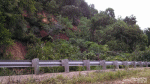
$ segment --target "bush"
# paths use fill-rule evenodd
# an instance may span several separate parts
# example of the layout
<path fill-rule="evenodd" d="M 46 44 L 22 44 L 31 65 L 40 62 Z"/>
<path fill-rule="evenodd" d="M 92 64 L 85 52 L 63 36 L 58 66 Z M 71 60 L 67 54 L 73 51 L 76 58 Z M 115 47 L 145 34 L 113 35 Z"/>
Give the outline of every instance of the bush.
<path fill-rule="evenodd" d="M 68 17 L 63 17 L 60 15 L 61 16 L 57 16 L 57 21 L 58 19 L 59 24 L 63 25 L 65 28 L 73 28 L 72 22 L 70 21 L 69 21 Z"/>
<path fill-rule="evenodd" d="M 122 42 L 118 40 L 113 40 L 115 41 L 110 41 L 106 43 L 109 47 L 111 49 L 109 50 L 115 51 L 119 51 L 128 52 L 129 51 L 129 47 L 131 47 L 124 42 Z"/>
<path fill-rule="evenodd" d="M 149 50 L 150 52 L 150 47 L 148 48 L 144 51 L 135 50 L 131 55 L 132 60 L 139 61 L 150 61 L 150 54 Z"/>
<path fill-rule="evenodd" d="M 46 44 L 42 43 L 39 43 L 35 45 L 28 45 L 28 52 L 26 56 L 26 59 L 40 58 L 38 59 L 42 60 L 53 60 L 68 59 L 73 60 L 78 59 L 76 56 L 79 51 L 79 48 L 75 46 L 71 45 L 71 44 L 64 40 L 56 40 L 58 41 L 54 41 L 54 43 L 48 42 Z"/>
<path fill-rule="evenodd" d="M 34 72 L 34 68 L 30 67 L 28 68 L 0 68 L 0 74 L 1 76 L 5 76 L 18 75 L 22 75 L 33 74 Z"/>

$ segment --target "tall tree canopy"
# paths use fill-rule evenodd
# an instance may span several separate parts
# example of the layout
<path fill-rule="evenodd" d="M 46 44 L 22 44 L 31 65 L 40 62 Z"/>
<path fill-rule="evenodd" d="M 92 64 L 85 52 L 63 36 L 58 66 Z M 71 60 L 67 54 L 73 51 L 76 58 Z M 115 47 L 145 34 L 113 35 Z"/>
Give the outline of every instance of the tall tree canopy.
<path fill-rule="evenodd" d="M 136 17 L 132 15 L 130 16 L 126 16 L 124 20 L 123 21 L 125 22 L 129 25 L 135 25 L 137 21 L 136 22 Z"/>

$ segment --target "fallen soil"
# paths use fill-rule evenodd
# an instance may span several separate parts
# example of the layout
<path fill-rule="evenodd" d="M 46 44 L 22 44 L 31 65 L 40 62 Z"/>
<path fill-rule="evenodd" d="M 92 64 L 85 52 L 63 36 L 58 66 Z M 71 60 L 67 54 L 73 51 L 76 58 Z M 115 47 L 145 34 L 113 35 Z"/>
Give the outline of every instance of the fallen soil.
<path fill-rule="evenodd" d="M 79 73 L 82 75 L 86 75 L 85 76 L 90 73 L 93 72 L 101 71 L 105 72 L 114 71 L 113 69 L 109 69 L 105 70 L 98 70 L 84 71 L 80 71 L 65 73 L 66 72 L 60 73 L 47 73 L 36 75 L 32 74 L 28 75 L 21 75 L 7 76 L 0 76 L 0 83 L 5 84 L 9 84 L 13 83 L 13 84 L 17 83 L 17 84 L 24 81 L 28 81 L 32 79 L 33 79 L 38 82 L 41 81 L 43 81 L 53 77 L 54 78 L 58 76 L 58 75 L 62 75 L 64 77 L 73 78 L 71 77 L 76 77 L 80 74 Z M 133 84 L 132 82 L 134 81 L 128 81 L 116 80 L 118 81 L 114 81 L 103 83 L 106 84 L 127 84 L 131 83 Z M 145 68 L 131 68 L 128 70 L 142 70 Z M 123 69 L 116 69 L 116 71 L 119 70 L 125 70 Z M 149 69 L 150 69 L 150 67 L 146 67 Z"/>

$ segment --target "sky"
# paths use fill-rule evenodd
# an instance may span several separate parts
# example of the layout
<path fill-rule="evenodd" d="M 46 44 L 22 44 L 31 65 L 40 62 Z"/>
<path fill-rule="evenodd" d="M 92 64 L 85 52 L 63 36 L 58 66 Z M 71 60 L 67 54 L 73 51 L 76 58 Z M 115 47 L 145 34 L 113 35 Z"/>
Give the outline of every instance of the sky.
<path fill-rule="evenodd" d="M 150 27 L 150 6 L 149 2 L 150 2 L 149 0 L 85 0 L 89 5 L 92 4 L 96 5 L 95 6 L 95 9 L 99 10 L 98 11 L 102 10 L 100 11 L 105 11 L 108 7 L 109 9 L 109 7 L 114 9 L 115 14 L 116 18 L 120 17 L 121 16 L 122 18 L 126 18 L 124 17 L 134 15 L 136 17 L 137 23 L 143 31 L 146 28 Z"/>

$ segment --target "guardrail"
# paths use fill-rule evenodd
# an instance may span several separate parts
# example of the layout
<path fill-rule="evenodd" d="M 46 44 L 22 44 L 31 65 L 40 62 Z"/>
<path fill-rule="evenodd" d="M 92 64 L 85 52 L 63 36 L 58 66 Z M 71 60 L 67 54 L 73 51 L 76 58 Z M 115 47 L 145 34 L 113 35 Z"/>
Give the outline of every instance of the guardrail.
<path fill-rule="evenodd" d="M 92 61 L 88 60 L 78 61 L 69 61 L 68 59 L 60 60 L 40 60 L 37 58 L 36 58 L 32 60 L 0 60 L 0 68 L 5 67 L 11 68 L 16 67 L 34 67 L 34 72 L 35 74 L 39 74 L 39 67 L 47 67 L 62 66 L 65 68 L 65 72 L 67 72 L 68 74 L 69 70 L 69 66 L 86 66 L 86 69 L 89 70 L 90 70 L 90 66 L 102 66 L 103 70 L 105 70 L 107 65 L 114 65 L 116 69 L 119 69 L 119 65 L 123 65 L 127 67 L 130 65 L 133 65 L 135 69 L 138 64 L 141 68 L 142 67 L 145 65 L 147 68 L 149 64 L 150 66 L 150 62 L 146 62 L 138 61 L 139 62 L 133 61 L 128 61 L 130 62 L 126 61 L 107 61 L 103 60 L 99 61 Z"/>

